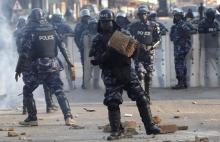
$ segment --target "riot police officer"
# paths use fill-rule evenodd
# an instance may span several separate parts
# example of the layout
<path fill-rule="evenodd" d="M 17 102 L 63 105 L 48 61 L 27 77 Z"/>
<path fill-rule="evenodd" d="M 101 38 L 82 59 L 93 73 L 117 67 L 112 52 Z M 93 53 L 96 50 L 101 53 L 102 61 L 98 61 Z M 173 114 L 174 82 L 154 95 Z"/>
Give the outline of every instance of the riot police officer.
<path fill-rule="evenodd" d="M 18 54 L 21 54 L 22 49 L 21 45 L 22 47 L 21 43 L 23 39 L 21 38 L 23 33 L 23 28 L 24 28 L 26 24 L 26 20 L 23 18 L 19 18 L 16 28 L 16 32 L 15 30 L 14 35 L 16 42 Z M 45 94 L 46 108 L 46 112 L 49 113 L 54 112 L 52 111 L 57 111 L 58 108 L 57 107 L 54 103 L 49 89 L 44 85 L 43 84 Z M 23 72 L 22 72 L 24 84 L 26 84 L 27 79 L 26 75 L 28 74 L 28 67 L 26 70 L 25 68 Z M 26 99 L 24 95 L 23 98 L 23 114 L 26 114 Z M 29 62 L 30 61 L 26 61 L 27 65 Z"/>
<path fill-rule="evenodd" d="M 116 21 L 117 25 L 124 29 L 127 29 L 127 27 L 130 23 L 130 21 L 129 21 L 126 13 L 122 11 L 121 11 L 117 13 L 116 16 Z"/>
<path fill-rule="evenodd" d="M 69 60 L 65 50 L 62 46 L 61 41 L 55 31 L 52 25 L 48 24 L 44 16 L 43 11 L 39 8 L 34 8 L 29 16 L 29 20 L 23 31 L 23 37 L 21 53 L 19 57 L 16 70 L 15 78 L 17 81 L 26 65 L 30 69 L 26 75 L 27 81 L 23 88 L 23 94 L 26 99 L 27 106 L 28 116 L 25 120 L 19 123 L 20 125 L 31 126 L 38 126 L 37 116 L 37 112 L 32 92 L 41 84 L 46 84 L 49 88 L 56 96 L 59 104 L 64 115 L 65 123 L 67 125 L 74 125 L 75 121 L 73 120 L 69 103 L 63 91 L 63 84 L 59 76 L 59 72 L 62 70 L 61 63 L 57 59 L 57 51 L 58 53 L 57 46 L 65 58 L 69 66 L 73 66 Z M 30 64 L 26 64 L 27 58 Z"/>
<path fill-rule="evenodd" d="M 160 29 L 158 25 L 155 22 L 147 20 L 150 13 L 148 7 L 144 6 L 140 6 L 138 9 L 137 14 L 139 18 L 139 21 L 132 23 L 129 25 L 128 30 L 130 31 L 131 35 L 141 43 L 141 47 L 137 52 L 137 56 L 135 60 L 135 68 L 140 80 L 144 80 L 144 87 L 148 98 L 150 101 L 150 85 L 152 78 L 153 66 L 154 48 L 158 47 L 156 46 L 160 41 Z M 139 67 L 141 67 L 143 66 L 146 72 L 145 74 L 144 72 L 144 79 L 142 73 L 143 70 Z"/>
<path fill-rule="evenodd" d="M 98 28 L 98 34 L 93 41 L 92 50 L 91 48 L 90 56 L 93 56 L 95 59 L 90 62 L 94 65 L 98 65 L 102 70 L 102 77 L 104 84 L 106 88 L 104 103 L 108 109 L 108 115 L 111 128 L 111 133 L 107 140 L 113 140 L 118 139 L 122 136 L 123 130 L 121 123 L 121 116 L 120 109 L 119 105 L 123 103 L 122 96 L 123 90 L 127 91 L 129 97 L 134 101 L 135 101 L 146 130 L 146 134 L 156 134 L 160 133 L 159 127 L 154 124 L 152 120 L 152 116 L 150 108 L 148 99 L 146 98 L 146 94 L 139 83 L 138 78 L 134 70 L 131 66 L 131 58 L 119 53 L 114 49 L 108 46 L 108 42 L 111 37 L 116 30 L 120 30 L 120 27 L 115 23 L 113 10 L 108 9 L 103 9 L 100 13 L 99 17 Z"/>
<path fill-rule="evenodd" d="M 80 22 L 77 23 L 75 27 L 75 35 L 74 39 L 77 46 L 79 50 L 80 54 L 81 60 L 83 71 L 83 79 L 84 77 L 84 52 L 83 47 L 81 47 L 80 43 L 80 39 L 84 30 L 88 29 L 88 22 L 90 18 L 90 11 L 88 9 L 84 9 L 80 11 Z M 82 86 L 80 86 L 84 89 L 85 89 L 84 82 L 82 82 Z"/>
<path fill-rule="evenodd" d="M 160 22 L 159 22 L 156 20 L 157 16 L 157 12 L 155 11 L 151 11 L 148 19 L 151 21 L 153 21 L 158 24 L 160 28 L 160 32 L 162 32 L 159 34 L 163 35 L 167 35 L 165 34 L 169 31 L 168 30 L 165 26 L 165 25 Z"/>
<path fill-rule="evenodd" d="M 215 10 L 211 8 L 210 8 L 206 10 L 205 14 L 205 18 L 199 23 L 198 28 L 198 32 L 201 33 L 211 33 L 218 32 L 219 30 L 219 26 L 217 22 L 215 20 L 216 10 Z"/>
<path fill-rule="evenodd" d="M 185 22 L 184 19 L 183 11 L 181 9 L 175 8 L 174 11 L 173 15 L 174 15 L 173 21 L 174 25 L 171 27 L 170 38 L 174 45 L 174 54 L 175 66 L 176 76 L 178 83 L 171 89 L 183 89 L 187 88 L 187 79 L 186 77 L 187 73 L 186 60 L 186 56 L 189 51 L 191 48 L 191 37 L 192 29 L 189 23 Z"/>

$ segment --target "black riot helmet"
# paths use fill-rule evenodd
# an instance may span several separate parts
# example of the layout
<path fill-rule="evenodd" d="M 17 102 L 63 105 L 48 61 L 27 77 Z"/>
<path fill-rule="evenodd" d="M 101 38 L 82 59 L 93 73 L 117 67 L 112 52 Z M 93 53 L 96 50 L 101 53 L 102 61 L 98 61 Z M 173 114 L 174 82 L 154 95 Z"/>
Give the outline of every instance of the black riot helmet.
<path fill-rule="evenodd" d="M 63 20 L 62 15 L 58 14 L 53 14 L 51 19 L 51 23 L 59 23 L 63 22 Z"/>
<path fill-rule="evenodd" d="M 20 29 L 26 25 L 26 20 L 24 18 L 20 17 L 18 20 L 17 25 L 16 23 L 16 28 L 19 29 Z"/>
<path fill-rule="evenodd" d="M 149 17 L 150 12 L 147 6 L 143 5 L 141 6 L 139 6 L 137 11 L 137 15 L 142 22 L 146 22 L 148 19 L 148 15 Z"/>
<path fill-rule="evenodd" d="M 99 21 L 114 21 L 115 20 L 115 16 L 113 11 L 110 9 L 106 8 L 106 9 L 101 10 L 99 16 Z"/>
<path fill-rule="evenodd" d="M 30 21 L 35 22 L 39 22 L 43 20 L 45 20 L 45 18 L 44 11 L 42 9 L 38 8 L 34 8 L 34 10 L 33 8 L 28 18 L 29 20 Z"/>
<path fill-rule="evenodd" d="M 118 25 L 117 25 L 115 21 L 115 17 L 114 12 L 110 9 L 106 8 L 108 9 L 104 9 L 100 11 L 99 16 L 98 27 L 97 29 L 98 33 L 107 33 L 112 32 L 117 29 L 120 29 Z"/>
<path fill-rule="evenodd" d="M 174 19 L 173 17 L 173 22 L 174 24 L 179 22 L 180 21 L 184 19 L 184 15 L 182 9 L 176 8 L 174 8 L 173 13 Z"/>
<path fill-rule="evenodd" d="M 210 21 L 214 21 L 216 13 L 216 10 L 212 8 L 208 8 L 210 9 L 207 9 L 205 13 L 206 19 Z"/>
<path fill-rule="evenodd" d="M 144 5 L 140 6 L 139 5 L 137 13 L 138 15 L 143 14 L 150 14 L 150 11 L 148 7 Z"/>

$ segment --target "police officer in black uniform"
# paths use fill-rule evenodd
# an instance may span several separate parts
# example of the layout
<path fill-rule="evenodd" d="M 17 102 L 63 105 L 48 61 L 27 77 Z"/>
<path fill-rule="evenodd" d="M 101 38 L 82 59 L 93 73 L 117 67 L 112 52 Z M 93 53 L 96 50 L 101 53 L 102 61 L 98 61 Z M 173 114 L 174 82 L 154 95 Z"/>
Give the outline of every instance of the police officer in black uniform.
<path fill-rule="evenodd" d="M 69 103 L 63 91 L 63 84 L 60 78 L 59 73 L 62 69 L 61 64 L 57 59 L 58 47 L 69 65 L 69 66 L 73 66 L 69 60 L 65 50 L 62 46 L 61 41 L 58 36 L 52 25 L 48 24 L 44 16 L 43 11 L 39 8 L 34 8 L 31 12 L 28 23 L 25 27 L 23 31 L 23 37 L 21 53 L 19 57 L 16 69 L 15 79 L 18 80 L 21 73 L 26 64 L 25 65 L 27 58 L 30 63 L 28 66 L 30 69 L 26 75 L 27 81 L 23 88 L 23 94 L 26 98 L 27 104 L 28 118 L 18 124 L 23 125 L 34 126 L 38 126 L 37 116 L 37 112 L 32 92 L 41 84 L 44 84 L 49 87 L 50 91 L 56 95 L 59 104 L 64 115 L 65 123 L 67 125 L 74 125 L 75 121 L 73 120 Z"/>
<path fill-rule="evenodd" d="M 89 55 L 95 58 L 90 62 L 94 65 L 98 65 L 102 70 L 102 77 L 104 84 L 106 88 L 104 103 L 108 109 L 108 115 L 111 128 L 111 133 L 107 140 L 113 140 L 121 138 L 123 133 L 123 129 L 121 125 L 121 116 L 120 109 L 119 105 L 123 103 L 122 96 L 123 90 L 127 91 L 129 97 L 134 101 L 135 101 L 146 130 L 146 134 L 156 134 L 160 133 L 159 127 L 154 124 L 152 118 L 151 110 L 150 108 L 148 99 L 146 97 L 146 92 L 142 88 L 139 82 L 135 70 L 131 66 L 131 58 L 128 57 L 119 53 L 114 49 L 108 46 L 108 42 L 112 35 L 116 30 L 120 30 L 114 19 L 114 13 L 109 9 L 103 9 L 100 13 L 99 17 L 98 28 L 98 34 L 93 41 L 92 48 Z"/>
<path fill-rule="evenodd" d="M 26 20 L 23 18 L 19 18 L 18 22 L 16 26 L 16 31 L 14 32 L 15 42 L 16 40 L 17 50 L 18 54 L 21 54 L 22 46 L 21 48 L 21 43 L 23 39 L 22 40 L 23 28 L 24 28 L 26 24 Z M 46 108 L 46 112 L 49 113 L 56 111 L 58 109 L 56 105 L 54 104 L 49 88 L 44 85 L 43 84 L 45 94 Z M 27 73 L 29 69 L 29 68 L 27 68 L 22 71 L 23 79 L 23 80 L 25 84 L 27 80 L 26 75 L 29 73 Z M 26 104 L 26 99 L 23 95 L 23 114 L 26 114 L 26 107 L 27 109 Z M 28 64 L 29 62 L 27 59 L 26 63 Z M 26 66 L 28 67 L 28 65 Z"/>
<path fill-rule="evenodd" d="M 128 27 L 128 29 L 133 37 L 141 43 L 141 48 L 139 48 L 136 59 L 135 60 L 135 69 L 138 75 L 140 80 L 144 80 L 145 88 L 146 93 L 149 100 L 150 100 L 150 85 L 152 78 L 153 66 L 154 48 L 158 47 L 156 46 L 152 46 L 154 45 L 159 42 L 160 42 L 160 29 L 158 25 L 155 22 L 147 20 L 150 13 L 148 7 L 144 6 L 140 6 L 138 9 L 138 10 L 137 14 L 140 20 L 136 22 L 131 23 Z M 143 65 L 143 66 L 146 71 L 146 72 L 143 79 L 142 71 L 144 71 L 140 68 L 141 66 L 139 65 Z"/>
<path fill-rule="evenodd" d="M 219 26 L 217 22 L 215 20 L 216 10 L 215 10 L 211 8 L 210 8 L 206 10 L 205 14 L 205 18 L 199 23 L 198 28 L 198 32 L 201 33 L 214 33 L 219 31 Z"/>

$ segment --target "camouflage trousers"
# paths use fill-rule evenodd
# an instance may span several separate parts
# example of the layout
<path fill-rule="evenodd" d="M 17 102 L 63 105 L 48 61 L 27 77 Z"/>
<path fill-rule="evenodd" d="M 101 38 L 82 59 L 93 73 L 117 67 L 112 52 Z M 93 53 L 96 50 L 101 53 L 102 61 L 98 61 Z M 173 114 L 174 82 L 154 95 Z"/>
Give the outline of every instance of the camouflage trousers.
<path fill-rule="evenodd" d="M 121 82 L 117 80 L 117 78 L 113 75 L 111 70 L 107 70 L 105 69 L 103 70 L 102 71 L 102 77 L 104 84 L 106 88 L 104 103 L 107 106 L 112 104 L 110 103 L 122 104 L 123 102 L 122 96 L 123 92 L 123 90 L 126 90 L 129 97 L 132 101 L 136 101 L 140 98 L 146 97 L 145 92 L 141 86 L 135 71 L 134 69 L 131 69 L 130 74 L 130 81 L 127 83 L 126 84 Z"/>
<path fill-rule="evenodd" d="M 72 116 L 70 108 L 69 103 L 63 91 L 63 84 L 60 78 L 59 73 L 60 72 L 51 72 L 41 73 L 29 72 L 29 73 L 25 75 L 25 84 L 23 88 L 23 94 L 26 99 L 28 114 L 30 116 L 35 117 L 37 114 L 37 112 L 34 99 L 33 97 L 33 93 L 32 93 L 40 84 L 44 84 L 50 89 L 51 93 L 56 95 L 58 102 L 62 111 L 64 115 L 64 118 L 71 117 L 73 117 Z"/>
<path fill-rule="evenodd" d="M 53 101 L 51 92 L 49 88 L 44 84 L 43 85 L 45 95 L 46 107 L 48 109 L 53 107 L 54 103 Z M 27 84 L 29 81 L 29 73 L 27 72 L 23 72 L 22 75 L 23 76 L 23 80 L 24 84 Z M 26 99 L 24 95 L 23 98 L 23 106 L 25 110 L 27 108 Z"/>

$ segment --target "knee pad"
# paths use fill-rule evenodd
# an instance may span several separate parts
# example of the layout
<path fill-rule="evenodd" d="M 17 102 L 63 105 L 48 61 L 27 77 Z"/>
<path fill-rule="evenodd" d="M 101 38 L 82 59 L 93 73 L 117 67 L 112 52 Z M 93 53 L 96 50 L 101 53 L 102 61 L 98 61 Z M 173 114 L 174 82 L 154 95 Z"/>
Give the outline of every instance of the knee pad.
<path fill-rule="evenodd" d="M 120 110 L 119 105 L 118 103 L 114 102 L 110 102 L 108 106 L 108 110 L 111 111 L 116 111 Z"/>
<path fill-rule="evenodd" d="M 145 96 L 141 96 L 137 98 L 136 102 L 139 104 L 149 104 L 150 103 L 148 99 L 147 100 L 147 96 L 143 95 Z"/>

